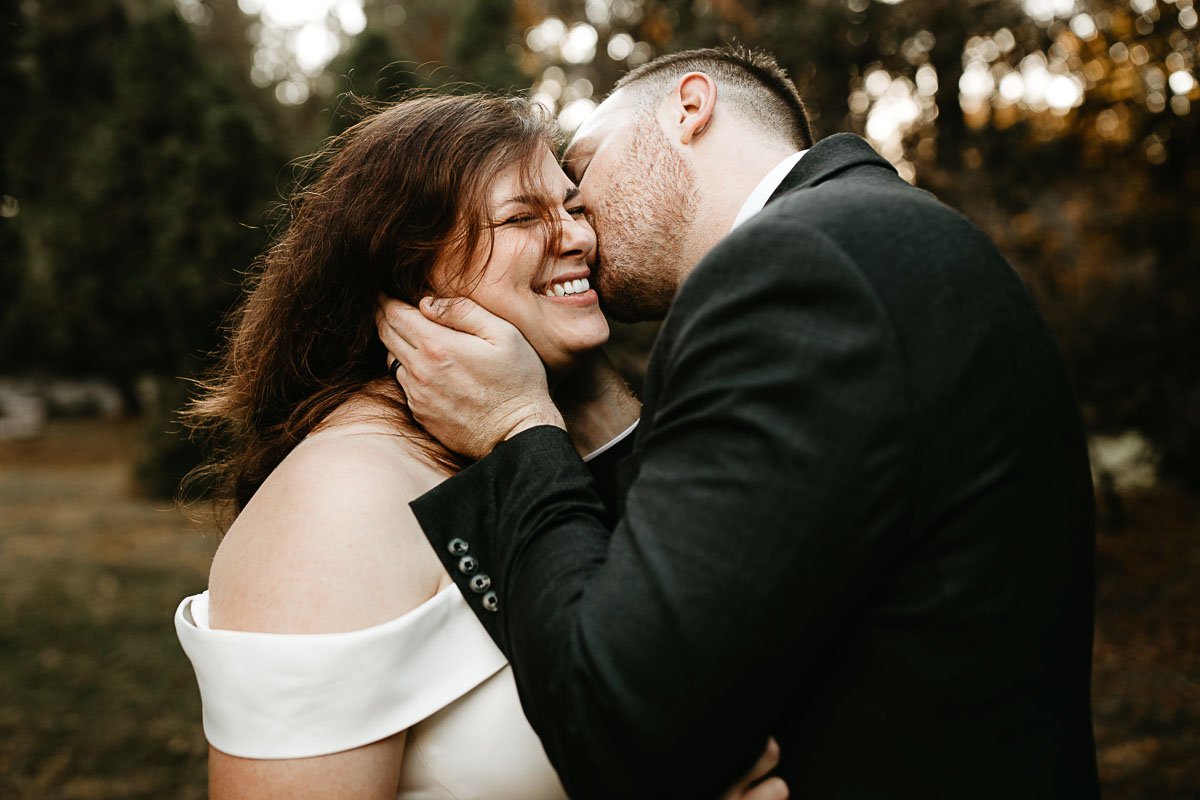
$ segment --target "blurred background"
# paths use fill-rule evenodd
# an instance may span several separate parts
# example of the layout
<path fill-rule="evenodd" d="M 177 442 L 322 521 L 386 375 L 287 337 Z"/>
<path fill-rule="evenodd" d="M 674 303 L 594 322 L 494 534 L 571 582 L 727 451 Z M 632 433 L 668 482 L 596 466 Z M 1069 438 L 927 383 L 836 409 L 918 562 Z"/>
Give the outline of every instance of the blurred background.
<path fill-rule="evenodd" d="M 1200 798 L 1200 256 L 1200 89 L 1196 67 L 1200 20 L 1194 0 L 410 0 L 25 0 L 0 4 L 0 689 L 0 797 L 60 798 L 204 797 L 204 746 L 193 674 L 176 643 L 170 617 L 180 597 L 202 590 L 220 531 L 203 519 L 202 497 L 183 509 L 172 502 L 180 477 L 199 457 L 171 418 L 210 352 L 251 260 L 263 248 L 298 169 L 292 163 L 352 120 L 346 93 L 385 99 L 411 86 L 526 91 L 553 110 L 567 131 L 581 122 L 622 72 L 668 50 L 733 42 L 771 50 L 796 80 L 821 137 L 840 130 L 863 134 L 904 176 L 964 212 L 994 238 L 1024 278 L 1061 343 L 1090 434 L 1101 515 L 1094 701 L 1102 776 L 1107 798 Z M 654 332 L 652 326 L 617 328 L 616 357 L 636 382 Z"/>

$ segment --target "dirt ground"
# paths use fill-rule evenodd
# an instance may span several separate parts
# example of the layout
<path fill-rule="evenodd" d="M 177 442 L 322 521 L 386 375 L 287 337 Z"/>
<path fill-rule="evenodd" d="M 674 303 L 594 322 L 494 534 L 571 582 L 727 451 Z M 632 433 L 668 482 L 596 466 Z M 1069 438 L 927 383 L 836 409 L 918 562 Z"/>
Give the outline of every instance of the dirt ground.
<path fill-rule="evenodd" d="M 147 501 L 137 494 L 130 477 L 138 440 L 134 422 L 73 421 L 52 423 L 45 437 L 35 442 L 0 445 L 0 798 L 204 798 L 206 747 L 199 723 L 199 701 L 191 670 L 176 641 L 171 616 L 180 598 L 204 589 L 209 561 L 217 543 L 216 529 L 194 521 L 169 503 Z M 1094 691 L 1098 750 L 1107 799 L 1200 798 L 1200 499 L 1172 492 L 1125 498 L 1128 527 L 1099 535 L 1097 628 Z"/>

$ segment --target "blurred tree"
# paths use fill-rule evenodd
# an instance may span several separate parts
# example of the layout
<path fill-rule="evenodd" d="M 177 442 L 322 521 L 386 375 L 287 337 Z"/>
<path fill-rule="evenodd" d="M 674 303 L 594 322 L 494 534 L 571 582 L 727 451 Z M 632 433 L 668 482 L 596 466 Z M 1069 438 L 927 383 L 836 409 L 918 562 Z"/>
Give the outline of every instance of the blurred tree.
<path fill-rule="evenodd" d="M 386 0 L 363 0 L 365 29 L 346 41 L 342 49 L 321 74 L 311 77 L 312 92 L 300 112 L 310 133 L 302 150 L 311 148 L 319 137 L 340 132 L 364 113 L 357 100 L 392 101 L 409 89 L 436 87 L 446 91 L 519 91 L 528 87 L 529 77 L 518 68 L 515 57 L 521 53 L 511 0 L 463 0 L 434 4 L 410 4 L 405 6 Z M 329 24 L 336 29 L 337 23 L 331 14 Z"/>
<path fill-rule="evenodd" d="M 5 370 L 50 371 L 72 376 L 99 375 L 115 381 L 134 409 L 146 404 L 148 443 L 138 473 L 152 493 L 169 495 L 199 454 L 171 425 L 165 402 L 183 395 L 171 376 L 190 376 L 215 340 L 216 326 L 238 292 L 242 271 L 265 242 L 263 233 L 247 225 L 258 220 L 269 198 L 281 160 L 272 143 L 273 109 L 255 105 L 255 89 L 224 65 L 244 65 L 245 19 L 230 0 L 215 6 L 236 16 L 230 24 L 198 0 L 190 7 L 195 23 L 182 21 L 173 2 L 150 0 L 136 2 L 60 0 L 22 6 L 23 37 L 4 48 L 0 71 L 18 65 L 13 82 L 0 78 L 4 91 L 25 91 L 21 124 L 4 139 L 3 193 L 17 197 L 20 213 L 6 222 L 0 236 L 16 240 L 0 276 L 14 285 L 0 304 L 0 360 Z M 222 47 L 236 46 L 233 57 L 221 59 Z"/>
<path fill-rule="evenodd" d="M 322 93 L 317 95 L 317 102 L 328 103 L 328 109 L 320 112 L 322 118 L 328 113 L 328 134 L 339 133 L 361 117 L 362 110 L 353 98 L 383 101 L 394 99 L 406 91 L 426 85 L 426 77 L 417 71 L 417 65 L 404 57 L 395 40 L 385 30 L 369 27 L 354 39 L 349 48 L 330 64 L 327 73 L 336 77 L 336 84 L 342 93 L 334 97 L 324 97 Z"/>
<path fill-rule="evenodd" d="M 466 8 L 451 44 L 451 66 L 470 81 L 480 83 L 487 88 L 498 91 L 520 91 L 528 88 L 529 80 L 520 70 L 517 65 L 520 54 L 519 35 L 514 29 L 515 17 L 512 0 L 473 0 Z"/>
<path fill-rule="evenodd" d="M 216 61 L 203 58 L 189 25 L 179 17 L 172 2 L 61 1 L 25 5 L 28 36 L 21 51 L 31 99 L 5 163 L 22 204 L 17 228 L 26 253 L 18 302 L 4 314 L 0 358 L 6 365 L 106 375 L 117 380 L 132 399 L 134 377 L 143 372 L 190 374 L 197 353 L 212 344 L 215 325 L 235 295 L 241 271 L 264 242 L 261 233 L 244 225 L 260 217 L 280 161 L 255 124 L 258 114 L 230 89 L 231 78 Z"/>
<path fill-rule="evenodd" d="M 10 317 L 17 298 L 22 280 L 23 256 L 15 218 L 20 212 L 18 193 L 14 185 L 9 152 L 16 133 L 16 125 L 0 125 L 0 341 L 8 334 L 2 322 Z M 19 110 L 27 107 L 26 84 L 17 62 L 22 34 L 22 20 L 14 3 L 0 4 L 0 109 L 5 109 L 19 118 Z"/>

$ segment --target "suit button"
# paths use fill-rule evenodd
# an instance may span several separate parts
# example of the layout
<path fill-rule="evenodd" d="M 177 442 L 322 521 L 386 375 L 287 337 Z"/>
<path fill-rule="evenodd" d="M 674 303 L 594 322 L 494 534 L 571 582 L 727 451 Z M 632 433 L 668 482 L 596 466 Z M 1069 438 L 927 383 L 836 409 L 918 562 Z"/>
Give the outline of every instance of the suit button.
<path fill-rule="evenodd" d="M 458 566 L 461 573 L 465 575 L 471 575 L 477 571 L 479 567 L 479 563 L 474 557 L 467 555 L 460 559 Z"/>
<path fill-rule="evenodd" d="M 489 589 L 491 585 L 491 578 L 486 574 L 481 573 L 472 577 L 469 581 L 470 588 L 476 593 L 482 593 Z"/>
<path fill-rule="evenodd" d="M 469 550 L 469 546 L 467 542 L 460 538 L 453 538 L 448 544 L 448 552 L 454 556 L 464 556 Z"/>
<path fill-rule="evenodd" d="M 498 611 L 498 597 L 494 591 L 488 591 L 482 598 L 482 604 L 484 609 L 490 612 L 494 612 Z"/>

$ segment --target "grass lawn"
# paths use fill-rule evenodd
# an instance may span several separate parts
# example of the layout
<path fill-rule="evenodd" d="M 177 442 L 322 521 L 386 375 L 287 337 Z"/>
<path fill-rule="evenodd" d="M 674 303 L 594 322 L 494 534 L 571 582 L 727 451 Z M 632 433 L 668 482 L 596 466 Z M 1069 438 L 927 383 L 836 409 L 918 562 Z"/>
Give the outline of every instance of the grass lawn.
<path fill-rule="evenodd" d="M 191 668 L 176 641 L 171 617 L 179 598 L 204 589 L 211 554 L 218 543 L 214 529 L 203 534 L 168 502 L 151 503 L 137 496 L 130 477 L 139 435 L 133 422 L 86 422 L 55 423 L 43 440 L 0 448 L 0 798 L 203 798 L 206 794 L 206 745 L 199 724 L 199 698 Z"/>
<path fill-rule="evenodd" d="M 0 445 L 0 798 L 201 798 L 206 795 L 205 744 L 199 722 L 199 701 L 191 669 L 176 641 L 171 616 L 181 597 L 203 590 L 217 536 L 167 503 L 142 500 L 130 480 L 139 435 L 132 422 L 57 421 L 38 442 Z M 1200 797 L 1200 499 L 1175 493 L 1126 498 L 1128 528 L 1099 535 L 1097 640 L 1094 698 L 1102 775 L 1108 800 Z"/>

